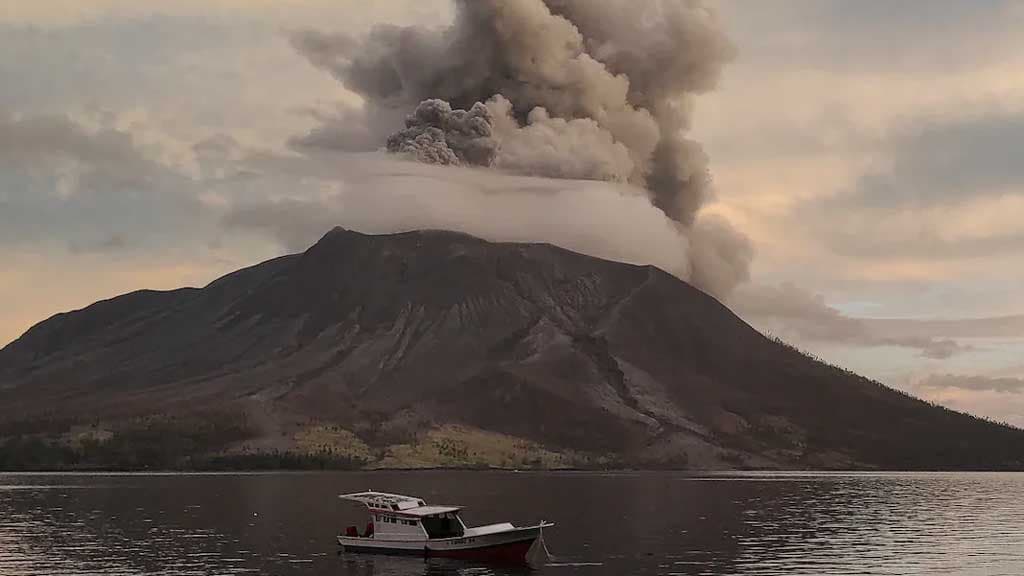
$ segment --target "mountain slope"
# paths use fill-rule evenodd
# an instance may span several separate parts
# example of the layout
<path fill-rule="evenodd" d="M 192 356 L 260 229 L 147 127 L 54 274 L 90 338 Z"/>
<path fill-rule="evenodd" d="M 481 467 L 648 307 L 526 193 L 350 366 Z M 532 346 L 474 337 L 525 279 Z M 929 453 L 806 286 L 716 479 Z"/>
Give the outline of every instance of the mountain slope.
<path fill-rule="evenodd" d="M 603 261 L 546 245 L 498 244 L 455 233 L 428 231 L 373 237 L 336 228 L 305 253 L 283 257 L 223 277 L 204 288 L 129 294 L 42 322 L 0 352 L 0 434 L 61 431 L 64 444 L 75 443 L 74 431 L 86 425 L 116 435 L 126 421 L 237 422 L 217 441 L 190 443 L 172 454 L 323 450 L 382 465 L 457 463 L 601 462 L 644 466 L 761 467 L 1007 468 L 1024 466 L 1024 433 L 935 407 L 847 372 L 819 363 L 756 332 L 714 299 L 658 269 Z M 511 448 L 497 456 L 486 451 L 506 438 Z"/>

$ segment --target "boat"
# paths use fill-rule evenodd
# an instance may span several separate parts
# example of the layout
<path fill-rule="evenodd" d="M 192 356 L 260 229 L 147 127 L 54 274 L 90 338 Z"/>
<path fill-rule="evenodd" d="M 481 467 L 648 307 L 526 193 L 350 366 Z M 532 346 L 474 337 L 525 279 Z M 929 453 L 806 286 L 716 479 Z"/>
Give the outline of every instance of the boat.
<path fill-rule="evenodd" d="M 351 526 L 336 539 L 345 553 L 367 553 L 413 555 L 425 557 L 453 558 L 477 561 L 533 564 L 546 555 L 543 540 L 543 529 L 553 527 L 553 523 L 543 521 L 533 526 L 518 527 L 508 522 L 476 527 L 466 527 L 460 516 L 461 506 L 428 505 L 424 500 L 416 497 L 372 491 L 357 493 L 339 495 L 341 499 L 365 504 L 370 517 L 367 526 L 361 534 L 356 526 Z"/>

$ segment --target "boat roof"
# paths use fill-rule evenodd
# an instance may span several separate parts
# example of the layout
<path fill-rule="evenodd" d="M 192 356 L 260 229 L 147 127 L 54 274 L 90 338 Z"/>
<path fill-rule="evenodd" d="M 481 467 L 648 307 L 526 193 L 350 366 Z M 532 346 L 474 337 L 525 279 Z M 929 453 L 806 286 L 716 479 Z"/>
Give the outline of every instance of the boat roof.
<path fill-rule="evenodd" d="M 370 509 L 418 517 L 422 517 L 459 511 L 463 508 L 459 506 L 445 506 L 427 505 L 425 501 L 417 497 L 372 491 L 338 495 L 341 499 L 363 503 Z"/>

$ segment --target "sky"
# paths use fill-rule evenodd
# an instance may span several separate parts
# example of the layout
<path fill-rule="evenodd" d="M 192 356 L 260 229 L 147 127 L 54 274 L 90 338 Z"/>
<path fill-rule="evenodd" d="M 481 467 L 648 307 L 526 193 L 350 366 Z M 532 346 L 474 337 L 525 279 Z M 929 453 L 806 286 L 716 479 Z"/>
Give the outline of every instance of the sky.
<path fill-rule="evenodd" d="M 294 36 L 310 31 L 365 35 L 377 24 L 446 26 L 454 13 L 449 0 L 293 0 L 183 0 L 168 2 L 54 0 L 10 3 L 0 9 L 0 316 L 0 346 L 50 315 L 133 290 L 203 285 L 226 272 L 305 247 L 335 224 L 378 233 L 424 226 L 452 227 L 503 240 L 546 240 L 599 255 L 671 268 L 679 257 L 664 223 L 644 204 L 603 184 L 547 181 L 396 166 L 373 155 L 310 153 L 296 145 L 349 118 L 361 98 L 295 47 Z M 953 408 L 1024 426 L 1024 161 L 1024 20 L 1024 3 L 987 0 L 908 1 L 802 0 L 755 2 L 728 0 L 712 5 L 735 49 L 715 88 L 693 98 L 689 137 L 704 145 L 715 191 L 703 214 L 719 217 L 747 236 L 753 251 L 750 278 L 722 300 L 751 324 L 826 360 Z M 534 190 L 537 200 L 500 194 L 507 188 Z"/>

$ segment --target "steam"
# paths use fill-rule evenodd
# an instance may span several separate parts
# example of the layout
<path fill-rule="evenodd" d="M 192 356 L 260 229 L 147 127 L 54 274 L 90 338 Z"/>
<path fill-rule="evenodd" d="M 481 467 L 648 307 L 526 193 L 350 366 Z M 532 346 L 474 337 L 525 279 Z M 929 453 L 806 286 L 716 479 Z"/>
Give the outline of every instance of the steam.
<path fill-rule="evenodd" d="M 394 110 L 408 113 L 404 128 L 376 136 L 389 151 L 426 163 L 454 166 L 481 166 L 529 176 L 623 182 L 645 189 L 650 203 L 674 223 L 679 242 L 687 247 L 687 278 L 711 293 L 722 296 L 747 279 L 752 250 L 748 241 L 724 222 L 699 220 L 699 211 L 711 194 L 708 158 L 698 143 L 686 138 L 694 94 L 714 88 L 722 65 L 733 57 L 733 49 L 719 27 L 715 13 L 698 0 L 455 0 L 456 20 L 447 28 L 378 26 L 363 38 L 304 31 L 292 36 L 297 49 L 364 99 L 369 118 L 388 118 Z M 322 131 L 317 142 L 321 147 L 333 147 Z"/>

